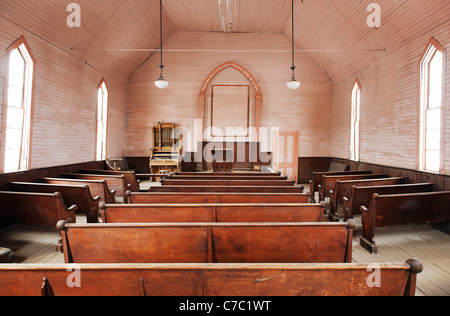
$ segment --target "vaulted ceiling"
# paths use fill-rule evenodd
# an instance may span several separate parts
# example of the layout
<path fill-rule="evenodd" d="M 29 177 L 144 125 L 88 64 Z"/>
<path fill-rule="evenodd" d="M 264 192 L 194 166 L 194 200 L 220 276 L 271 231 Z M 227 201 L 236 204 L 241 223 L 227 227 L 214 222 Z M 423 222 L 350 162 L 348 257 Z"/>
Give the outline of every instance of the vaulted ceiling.
<path fill-rule="evenodd" d="M 159 46 L 159 0 L 154 0 L 0 0 L 0 16 L 34 34 L 52 45 L 121 80 L 127 82 L 135 70 L 152 55 Z M 297 48 L 327 72 L 333 82 L 338 82 L 368 66 L 400 45 L 407 45 L 408 39 L 447 22 L 450 9 L 450 1 L 446 0 L 295 0 L 295 41 Z M 290 41 L 291 37 L 291 0 L 163 0 L 164 41 L 168 41 L 175 32 L 212 32 L 283 33 Z M 67 5 L 73 1 L 81 6 L 81 28 L 70 28 L 66 25 Z M 369 28 L 366 23 L 369 13 L 366 6 L 375 1 L 381 8 L 382 28 Z"/>

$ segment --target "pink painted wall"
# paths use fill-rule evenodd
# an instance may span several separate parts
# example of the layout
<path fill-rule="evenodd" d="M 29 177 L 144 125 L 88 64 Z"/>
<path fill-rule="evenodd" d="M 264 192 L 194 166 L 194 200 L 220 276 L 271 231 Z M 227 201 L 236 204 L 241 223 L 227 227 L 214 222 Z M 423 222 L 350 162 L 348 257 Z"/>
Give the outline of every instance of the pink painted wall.
<path fill-rule="evenodd" d="M 159 121 L 173 121 L 193 131 L 194 121 L 198 115 L 198 95 L 205 78 L 218 66 L 229 61 L 235 62 L 245 68 L 253 76 L 260 86 L 263 97 L 261 125 L 269 128 L 278 127 L 282 130 L 300 130 L 300 156 L 329 156 L 331 152 L 331 127 L 332 85 L 326 74 L 314 63 L 300 53 L 296 54 L 297 79 L 302 82 L 301 88 L 295 91 L 290 90 L 285 86 L 291 77 L 291 65 L 290 40 L 282 34 L 240 34 L 177 32 L 163 47 L 169 51 L 164 53 L 164 76 L 170 83 L 169 89 L 159 90 L 153 83 L 159 76 L 159 54 L 154 56 L 136 72 L 128 87 L 125 156 L 148 156 L 152 146 L 151 129 Z M 236 70 L 228 69 L 215 77 L 211 84 L 250 84 L 248 80 Z M 207 117 L 209 104 L 207 96 L 205 113 Z M 193 148 L 184 148 L 188 151 Z"/>
<path fill-rule="evenodd" d="M 361 113 L 361 162 L 413 169 L 418 167 L 417 158 L 419 139 L 417 134 L 419 121 L 419 84 L 420 80 L 419 63 L 429 40 L 433 35 L 449 52 L 450 48 L 450 23 L 448 19 L 443 25 L 434 20 L 430 20 L 428 24 L 418 24 L 418 33 L 412 35 L 407 42 L 395 43 L 389 46 L 383 57 L 375 61 L 367 67 L 335 85 L 334 90 L 332 131 L 333 137 L 331 153 L 333 157 L 349 159 L 351 102 L 351 93 L 355 78 L 358 78 L 362 86 Z M 445 173 L 450 175 L 450 64 L 447 53 L 446 104 L 445 113 L 446 117 L 445 132 Z"/>
<path fill-rule="evenodd" d="M 27 20 L 22 20 L 22 26 L 0 17 L 0 104 L 3 104 L 3 92 L 6 62 L 5 49 L 20 37 L 24 35 L 36 60 L 36 69 L 33 126 L 31 168 L 39 168 L 91 161 L 95 160 L 96 110 L 97 94 L 97 86 L 103 76 L 105 77 L 110 93 L 108 139 L 108 157 L 123 156 L 124 139 L 123 135 L 126 93 L 126 83 L 122 82 L 94 67 L 86 65 L 85 60 L 74 57 L 64 46 L 57 43 L 53 43 L 37 35 L 35 27 Z"/>

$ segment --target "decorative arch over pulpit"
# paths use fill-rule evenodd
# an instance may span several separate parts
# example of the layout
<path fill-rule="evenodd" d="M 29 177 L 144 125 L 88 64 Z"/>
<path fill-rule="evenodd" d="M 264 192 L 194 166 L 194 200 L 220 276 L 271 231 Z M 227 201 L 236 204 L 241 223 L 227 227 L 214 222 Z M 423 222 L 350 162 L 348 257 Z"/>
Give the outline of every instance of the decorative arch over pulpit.
<path fill-rule="evenodd" d="M 259 85 L 255 79 L 245 68 L 234 62 L 229 61 L 217 67 L 207 76 L 202 85 L 200 91 L 198 101 L 199 99 L 198 108 L 198 118 L 202 123 L 201 129 L 202 133 L 199 133 L 199 137 L 198 141 L 203 141 L 204 122 L 203 124 L 205 112 L 205 106 L 206 92 L 209 86 L 212 81 L 218 74 L 227 69 L 230 68 L 234 69 L 239 72 L 247 78 L 253 88 L 255 92 L 256 97 L 255 122 L 254 127 L 257 132 L 257 141 L 259 141 L 259 129 L 261 125 L 262 96 L 261 90 Z"/>

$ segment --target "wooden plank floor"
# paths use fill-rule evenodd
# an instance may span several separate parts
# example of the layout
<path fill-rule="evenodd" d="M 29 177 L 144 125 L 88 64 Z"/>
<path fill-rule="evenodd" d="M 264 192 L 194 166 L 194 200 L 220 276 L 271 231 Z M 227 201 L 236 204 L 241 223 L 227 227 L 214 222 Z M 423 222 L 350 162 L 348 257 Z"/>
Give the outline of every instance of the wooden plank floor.
<path fill-rule="evenodd" d="M 359 245 L 359 238 L 361 229 L 358 225 L 353 241 L 353 263 L 402 263 L 411 258 L 417 258 L 424 264 L 424 271 L 418 277 L 416 296 L 450 296 L 450 236 L 428 225 L 410 225 L 383 228 L 377 228 L 375 237 L 378 247 L 378 254 L 370 254 Z M 15 263 L 42 263 L 46 264 L 57 263 L 64 263 L 63 255 L 56 253 L 55 249 L 60 233 L 54 228 L 31 227 L 20 225 L 14 225 L 0 229 L 0 246 L 12 249 L 15 255 Z M 81 214 L 77 216 L 77 223 L 86 223 L 86 216 Z M 354 219 L 359 221 L 358 217 Z"/>

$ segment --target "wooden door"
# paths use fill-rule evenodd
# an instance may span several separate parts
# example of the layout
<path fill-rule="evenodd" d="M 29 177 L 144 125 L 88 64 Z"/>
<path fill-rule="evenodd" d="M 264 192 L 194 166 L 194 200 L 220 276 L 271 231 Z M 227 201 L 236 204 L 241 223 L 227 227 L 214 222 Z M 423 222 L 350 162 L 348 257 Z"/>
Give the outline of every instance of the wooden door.
<path fill-rule="evenodd" d="M 280 171 L 282 176 L 287 176 L 291 180 L 295 180 L 298 184 L 298 157 L 299 151 L 298 147 L 299 137 L 299 131 L 275 131 L 273 137 L 273 163 L 272 168 L 276 171 Z"/>

